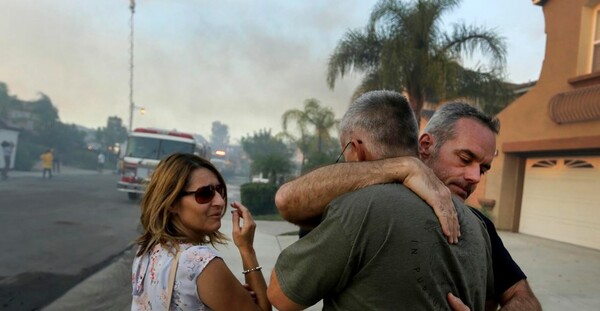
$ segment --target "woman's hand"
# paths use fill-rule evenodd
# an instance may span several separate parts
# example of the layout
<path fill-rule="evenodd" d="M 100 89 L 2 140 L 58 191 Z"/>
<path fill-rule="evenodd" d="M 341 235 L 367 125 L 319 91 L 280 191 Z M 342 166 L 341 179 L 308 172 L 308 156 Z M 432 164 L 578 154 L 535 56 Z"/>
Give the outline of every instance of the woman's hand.
<path fill-rule="evenodd" d="M 234 242 L 238 249 L 243 250 L 252 250 L 256 226 L 251 214 L 247 208 L 239 202 L 235 201 L 231 205 L 233 209 L 232 212 L 233 232 L 232 233 Z M 243 219 L 242 224 L 240 224 L 240 218 Z"/>
<path fill-rule="evenodd" d="M 243 275 L 247 284 L 245 287 L 249 292 L 256 304 L 264 311 L 271 310 L 271 305 L 268 300 L 266 292 L 267 286 L 255 253 L 253 246 L 256 224 L 249 210 L 239 202 L 233 202 L 232 205 L 233 239 L 235 244 L 239 249 L 242 261 L 242 267 L 243 271 L 251 269 L 253 271 Z M 229 310 L 239 310 L 230 308 Z M 254 291 L 254 296 L 251 295 Z"/>
<path fill-rule="evenodd" d="M 470 311 L 470 308 L 463 303 L 461 299 L 455 296 L 451 293 L 447 293 L 447 299 L 449 303 L 449 304 L 453 311 Z"/>
<path fill-rule="evenodd" d="M 252 298 L 254 302 L 254 303 L 258 303 L 256 292 L 252 290 L 252 289 L 249 284 L 243 284 L 244 289 L 246 289 Z"/>

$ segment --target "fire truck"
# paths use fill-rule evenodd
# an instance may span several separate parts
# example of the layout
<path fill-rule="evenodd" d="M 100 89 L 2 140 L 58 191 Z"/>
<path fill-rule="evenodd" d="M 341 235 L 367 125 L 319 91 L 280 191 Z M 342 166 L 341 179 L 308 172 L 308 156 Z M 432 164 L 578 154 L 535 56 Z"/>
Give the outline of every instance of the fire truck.
<path fill-rule="evenodd" d="M 121 160 L 120 179 L 117 184 L 117 190 L 128 194 L 129 199 L 136 200 L 143 194 L 153 172 L 160 160 L 171 154 L 179 152 L 196 154 L 206 159 L 210 157 L 210 148 L 208 142 L 200 135 L 196 135 L 175 131 L 170 131 L 151 128 L 136 128 L 133 132 L 129 133 L 124 152 Z"/>

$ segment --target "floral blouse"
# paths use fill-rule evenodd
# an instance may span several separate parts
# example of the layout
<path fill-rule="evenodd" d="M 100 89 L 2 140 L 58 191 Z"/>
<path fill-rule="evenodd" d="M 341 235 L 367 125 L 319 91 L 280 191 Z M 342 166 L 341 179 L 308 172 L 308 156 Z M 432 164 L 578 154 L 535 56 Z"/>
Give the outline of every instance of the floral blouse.
<path fill-rule="evenodd" d="M 156 245 L 151 252 L 135 258 L 132 267 L 132 284 L 133 292 L 132 311 L 145 310 L 167 310 L 166 305 L 168 297 L 168 282 L 170 270 L 174 255 L 160 245 Z M 170 306 L 168 310 L 211 310 L 199 299 L 196 281 L 202 271 L 212 259 L 219 257 L 215 251 L 204 245 L 180 244 L 181 253 L 179 259 Z"/>

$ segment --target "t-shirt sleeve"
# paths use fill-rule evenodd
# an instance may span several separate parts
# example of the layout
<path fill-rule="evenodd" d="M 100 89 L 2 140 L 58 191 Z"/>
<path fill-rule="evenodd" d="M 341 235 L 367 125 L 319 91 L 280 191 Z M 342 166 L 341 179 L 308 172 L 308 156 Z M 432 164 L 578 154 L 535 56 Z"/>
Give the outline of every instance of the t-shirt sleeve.
<path fill-rule="evenodd" d="M 298 304 L 306 306 L 310 306 L 327 296 L 337 292 L 344 288 L 349 279 L 349 261 L 351 250 L 351 241 L 340 218 L 339 209 L 331 205 L 322 223 L 301 239 L 282 251 L 277 260 L 275 270 L 281 289 L 288 298 Z"/>
<path fill-rule="evenodd" d="M 471 208 L 478 217 L 484 221 L 490 239 L 492 250 L 492 257 L 494 276 L 495 299 L 499 302 L 501 296 L 506 290 L 519 281 L 526 278 L 526 276 L 519 266 L 513 259 L 501 240 L 493 223 L 479 211 L 473 208 Z"/>
<path fill-rule="evenodd" d="M 207 246 L 203 245 L 194 245 L 184 250 L 180 255 L 179 260 L 179 264 L 177 268 L 177 274 L 173 290 L 173 298 L 172 305 L 177 304 L 185 310 L 192 309 L 198 310 L 197 305 L 203 306 L 203 305 L 198 293 L 197 281 L 199 276 L 211 261 L 220 257 L 214 250 Z"/>
<path fill-rule="evenodd" d="M 188 280 L 196 282 L 196 280 L 200 274 L 209 263 L 215 258 L 220 258 L 220 256 L 213 250 L 208 247 L 204 246 L 192 246 L 186 250 L 180 255 L 178 271 L 178 276 L 180 271 L 185 274 Z"/>

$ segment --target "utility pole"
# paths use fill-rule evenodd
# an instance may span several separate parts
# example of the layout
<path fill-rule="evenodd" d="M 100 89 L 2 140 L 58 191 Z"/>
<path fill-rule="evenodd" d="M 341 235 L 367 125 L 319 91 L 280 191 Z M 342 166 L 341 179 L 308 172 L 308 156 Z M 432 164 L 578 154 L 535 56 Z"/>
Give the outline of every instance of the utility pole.
<path fill-rule="evenodd" d="M 130 0 L 130 5 L 129 7 L 131 12 L 130 23 L 130 60 L 129 69 L 130 73 L 129 82 L 129 90 L 130 88 L 129 97 L 130 106 L 129 117 L 129 132 L 133 131 L 133 117 L 135 106 L 133 100 L 133 85 L 134 65 L 133 60 L 134 62 L 134 22 L 135 4 L 135 0 Z"/>

